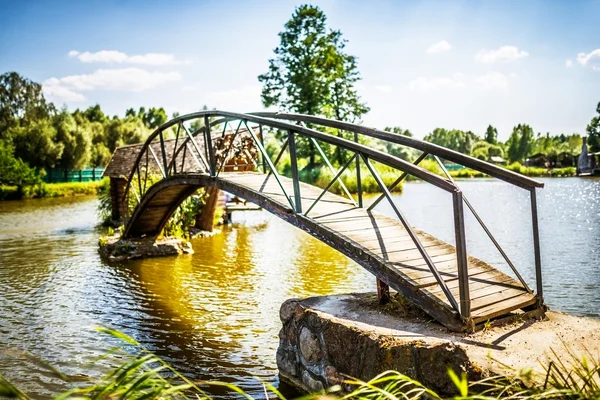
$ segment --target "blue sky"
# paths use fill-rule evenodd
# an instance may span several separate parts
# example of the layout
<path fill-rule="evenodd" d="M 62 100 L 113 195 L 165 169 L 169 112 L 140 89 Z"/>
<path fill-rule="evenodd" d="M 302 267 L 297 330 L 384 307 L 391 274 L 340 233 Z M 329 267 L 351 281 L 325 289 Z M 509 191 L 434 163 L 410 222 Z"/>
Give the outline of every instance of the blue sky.
<path fill-rule="evenodd" d="M 514 125 L 529 122 L 537 132 L 563 133 L 584 132 L 600 99 L 600 2 L 596 1 L 351 1 L 312 1 L 324 10 L 331 28 L 340 30 L 348 41 L 347 51 L 356 56 L 363 79 L 358 86 L 359 93 L 372 109 L 364 118 L 365 125 L 379 127 L 395 125 L 410 129 L 420 138 L 436 127 L 463 129 L 482 134 L 488 124 L 498 126 L 500 138 L 506 139 Z M 0 73 L 14 71 L 43 84 L 47 98 L 70 109 L 83 108 L 98 103 L 109 113 L 123 115 L 126 108 L 162 106 L 170 113 L 195 111 L 206 105 L 226 110 L 248 112 L 262 109 L 258 75 L 266 71 L 280 32 L 296 6 L 304 3 L 296 1 L 139 1 L 135 0 L 71 1 L 0 1 Z"/>

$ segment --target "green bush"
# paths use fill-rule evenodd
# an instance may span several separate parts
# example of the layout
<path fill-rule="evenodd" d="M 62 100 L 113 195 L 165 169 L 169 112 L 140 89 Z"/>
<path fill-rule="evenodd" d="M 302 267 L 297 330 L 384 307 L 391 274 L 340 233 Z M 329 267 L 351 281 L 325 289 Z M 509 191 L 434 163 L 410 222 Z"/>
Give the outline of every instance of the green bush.
<path fill-rule="evenodd" d="M 108 178 L 100 181 L 90 182 L 53 183 L 41 183 L 33 185 L 29 185 L 20 187 L 14 186 L 0 185 L 0 200 L 13 200 L 39 198 L 64 197 L 74 196 L 95 195 L 108 187 L 109 183 Z"/>

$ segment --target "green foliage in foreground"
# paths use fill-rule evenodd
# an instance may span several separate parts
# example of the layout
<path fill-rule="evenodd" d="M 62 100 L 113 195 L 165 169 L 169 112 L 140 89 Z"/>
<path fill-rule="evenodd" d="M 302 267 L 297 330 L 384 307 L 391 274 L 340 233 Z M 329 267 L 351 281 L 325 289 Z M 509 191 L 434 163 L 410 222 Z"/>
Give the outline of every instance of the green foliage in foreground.
<path fill-rule="evenodd" d="M 35 185 L 21 186 L 0 185 L 0 200 L 15 200 L 39 198 L 66 197 L 74 196 L 95 195 L 103 190 L 107 190 L 109 183 L 108 178 L 100 181 L 60 183 L 40 183 Z"/>
<path fill-rule="evenodd" d="M 302 398 L 307 399 L 323 398 L 324 394 L 331 399 L 406 400 L 451 398 L 458 399 L 596 399 L 600 399 L 600 361 L 589 355 L 581 357 L 567 349 L 569 357 L 560 356 L 553 352 L 550 363 L 544 365 L 545 375 L 542 380 L 534 380 L 532 370 L 524 370 L 512 377 L 493 377 L 470 383 L 463 373 L 460 377 L 452 370 L 447 371 L 456 388 L 456 395 L 445 397 L 426 387 L 416 380 L 397 372 L 387 371 L 367 382 L 349 378 L 343 383 L 353 391 L 345 394 L 338 385 L 328 389 L 326 393 L 315 393 Z M 97 329 L 120 340 L 121 344 L 100 358 L 113 357 L 121 363 L 99 379 L 74 385 L 72 389 L 55 397 L 57 399 L 211 399 L 210 387 L 221 387 L 227 389 L 232 396 L 253 400 L 252 396 L 233 384 L 213 381 L 195 381 L 183 375 L 132 338 L 120 332 L 105 328 Z M 27 400 L 31 398 L 0 374 L 0 397 Z M 265 398 L 286 399 L 273 385 L 263 382 Z M 58 379 L 71 384 L 70 378 L 48 365 L 48 372 Z"/>

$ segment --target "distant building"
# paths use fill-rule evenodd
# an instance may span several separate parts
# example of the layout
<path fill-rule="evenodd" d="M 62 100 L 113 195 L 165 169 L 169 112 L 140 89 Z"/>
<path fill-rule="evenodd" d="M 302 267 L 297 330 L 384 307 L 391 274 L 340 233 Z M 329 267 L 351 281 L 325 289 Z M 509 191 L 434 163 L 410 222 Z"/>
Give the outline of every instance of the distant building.
<path fill-rule="evenodd" d="M 532 167 L 549 168 L 551 165 L 550 161 L 547 156 L 543 153 L 535 153 L 537 154 L 532 155 L 526 159 L 525 164 L 528 167 Z"/>
<path fill-rule="evenodd" d="M 597 162 L 597 158 L 600 154 L 600 153 L 589 153 L 587 143 L 587 137 L 583 137 L 582 150 L 577 162 L 577 175 L 580 176 L 592 175 L 598 173 L 599 171 L 597 167 L 598 163 Z"/>
<path fill-rule="evenodd" d="M 488 162 L 498 165 L 505 165 L 507 164 L 506 160 L 499 156 L 490 156 L 488 160 Z"/>

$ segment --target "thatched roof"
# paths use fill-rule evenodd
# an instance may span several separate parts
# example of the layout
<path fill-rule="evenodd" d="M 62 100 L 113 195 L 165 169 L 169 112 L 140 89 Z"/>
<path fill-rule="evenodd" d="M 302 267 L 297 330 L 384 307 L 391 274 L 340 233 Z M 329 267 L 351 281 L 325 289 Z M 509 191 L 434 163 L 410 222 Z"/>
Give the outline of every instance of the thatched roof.
<path fill-rule="evenodd" d="M 134 144 L 120 147 L 116 149 L 104 171 L 103 177 L 118 178 L 127 179 L 134 167 L 137 158 L 144 145 L 142 144 Z M 188 144 L 188 150 L 184 160 L 182 151 L 177 156 L 177 168 L 179 172 L 183 163 L 186 171 L 205 172 L 204 166 L 196 161 L 197 153 L 191 144 Z M 160 169 L 154 157 L 151 152 L 145 152 L 142 156 L 141 165 L 146 165 L 146 158 L 148 162 L 148 169 L 150 173 L 160 174 Z M 164 140 L 164 143 L 167 165 L 171 163 L 175 146 L 175 139 Z M 163 166 L 162 154 L 160 142 L 154 142 L 149 144 L 159 161 L 162 168 Z M 196 138 L 197 143 L 203 150 L 203 140 L 200 138 Z M 181 145 L 183 139 L 179 139 L 177 146 Z M 190 152 L 193 152 L 194 156 L 190 156 Z"/>

